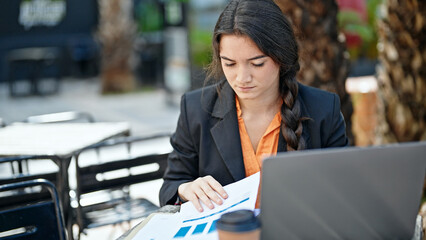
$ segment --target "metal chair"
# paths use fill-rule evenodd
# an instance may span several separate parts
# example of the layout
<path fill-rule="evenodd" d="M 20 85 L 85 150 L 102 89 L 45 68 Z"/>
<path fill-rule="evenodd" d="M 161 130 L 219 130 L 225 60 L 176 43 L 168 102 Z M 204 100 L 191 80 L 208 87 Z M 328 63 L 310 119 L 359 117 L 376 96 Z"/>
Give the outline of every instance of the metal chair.
<path fill-rule="evenodd" d="M 38 179 L 45 179 L 52 183 L 56 185 L 58 176 L 58 172 L 59 170 L 53 162 L 55 160 L 50 157 L 46 156 L 16 156 L 12 157 L 6 157 L 0 158 L 0 185 L 9 184 L 13 184 L 18 183 L 24 181 L 28 181 Z M 30 201 L 35 201 L 47 199 L 48 195 L 46 192 L 42 193 L 30 195 L 25 198 L 17 198 L 16 196 L 12 196 L 0 198 L 0 208 L 13 204 L 24 204 Z M 43 162 L 43 171 L 38 171 L 30 170 L 28 164 L 22 164 L 22 162 L 27 162 L 30 160 L 39 161 Z"/>
<path fill-rule="evenodd" d="M 7 126 L 6 125 L 6 124 L 2 118 L 0 118 L 0 128 Z"/>
<path fill-rule="evenodd" d="M 59 90 L 60 81 L 62 72 L 61 65 L 62 52 L 60 48 L 54 47 L 35 47 L 31 48 L 11 49 L 8 54 L 7 60 L 9 64 L 9 72 L 8 76 L 10 96 L 20 96 L 32 94 L 38 95 L 53 94 L 58 92 Z M 22 91 L 18 91 L 18 81 L 25 81 L 29 83 L 30 87 L 26 93 L 22 93 Z M 49 84 L 49 86 L 53 86 L 53 89 L 45 89 L 46 84 L 41 84 L 44 77 L 52 77 L 55 84 Z"/>
<path fill-rule="evenodd" d="M 0 209 L 0 238 L 19 240 L 24 239 L 63 240 L 67 239 L 61 207 L 55 186 L 49 181 L 42 179 L 36 179 L 38 180 L 33 180 L 0 185 L 0 192 L 8 194 L 17 198 L 25 198 L 28 193 L 25 189 L 31 188 L 32 193 L 36 187 L 41 187 L 47 189 L 50 194 L 50 199 L 45 201 L 29 202 L 23 205 L 10 205 Z M 4 197 L 2 193 L 0 199 Z"/>
<path fill-rule="evenodd" d="M 143 150 L 152 150 L 152 145 L 143 147 L 151 141 L 155 141 L 168 140 L 171 135 L 168 133 L 144 137 L 124 137 L 109 140 L 81 151 L 75 156 L 77 184 L 76 191 L 76 195 L 77 209 L 76 207 L 77 224 L 79 228 L 79 235 L 87 229 L 94 228 L 106 225 L 113 225 L 144 217 L 160 208 L 145 198 L 136 197 L 132 197 L 130 193 L 131 186 L 140 183 L 154 180 L 162 178 L 167 165 L 167 158 L 171 148 L 169 144 L 166 148 L 155 152 Z M 104 200 L 99 202 L 88 203 L 90 198 L 97 194 L 104 196 Z M 109 155 L 109 159 L 104 158 Z M 88 165 L 88 161 L 93 162 Z"/>
<path fill-rule="evenodd" d="M 31 116 L 27 118 L 24 122 L 36 124 L 52 123 L 67 122 L 87 122 L 91 123 L 96 121 L 95 120 L 94 118 L 90 113 L 78 111 L 67 111 L 65 112 L 61 112 L 46 114 Z"/>

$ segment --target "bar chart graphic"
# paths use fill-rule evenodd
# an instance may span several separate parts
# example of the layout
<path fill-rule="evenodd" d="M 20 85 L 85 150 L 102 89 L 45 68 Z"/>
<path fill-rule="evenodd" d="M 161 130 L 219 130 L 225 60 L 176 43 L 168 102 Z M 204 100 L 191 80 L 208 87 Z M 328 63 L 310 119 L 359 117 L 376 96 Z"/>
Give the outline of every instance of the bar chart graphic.
<path fill-rule="evenodd" d="M 209 214 L 205 216 L 189 219 L 183 221 L 184 226 L 181 226 L 174 236 L 173 239 L 182 239 L 189 236 L 193 236 L 194 237 L 198 235 L 205 234 L 210 234 L 216 232 L 216 223 L 219 217 L 224 213 L 238 205 L 239 205 L 249 200 L 249 197 L 248 197 L 226 208 L 216 212 Z M 193 224 L 191 225 L 185 225 L 187 224 Z M 205 233 L 203 232 L 208 231 Z"/>
<path fill-rule="evenodd" d="M 194 235 L 197 234 L 202 234 L 207 225 L 207 223 L 201 223 L 203 224 L 198 224 L 195 228 L 192 234 Z"/>
<path fill-rule="evenodd" d="M 215 220 L 211 222 L 209 222 L 201 223 L 196 225 L 186 226 L 182 226 L 173 237 L 175 239 L 182 239 L 190 237 L 195 237 L 204 234 L 210 234 L 216 232 L 216 223 L 218 219 Z"/>
<path fill-rule="evenodd" d="M 216 223 L 218 220 L 218 219 L 214 221 L 213 221 L 209 229 L 208 233 L 211 233 L 216 231 Z"/>
<path fill-rule="evenodd" d="M 182 238 L 186 236 L 186 235 L 189 231 L 191 227 L 192 226 L 187 226 L 185 227 L 181 227 L 178 231 L 174 237 L 175 238 Z"/>

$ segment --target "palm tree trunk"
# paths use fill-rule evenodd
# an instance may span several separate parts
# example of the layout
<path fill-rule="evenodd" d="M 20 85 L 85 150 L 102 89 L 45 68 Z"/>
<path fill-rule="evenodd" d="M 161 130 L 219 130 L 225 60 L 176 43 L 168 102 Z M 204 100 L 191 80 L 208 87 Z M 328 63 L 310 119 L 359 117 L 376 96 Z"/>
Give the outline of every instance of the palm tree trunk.
<path fill-rule="evenodd" d="M 131 12 L 132 6 L 132 0 L 98 0 L 100 15 L 99 27 L 97 36 L 101 44 L 101 63 L 102 67 L 101 71 L 102 87 L 102 93 L 115 92 L 123 92 L 132 90 L 134 87 L 134 76 L 132 71 L 133 51 L 133 44 L 136 34 L 136 26 L 133 21 Z"/>
<path fill-rule="evenodd" d="M 298 75 L 298 80 L 304 84 L 337 93 L 341 101 L 341 110 L 345 118 L 347 133 L 351 144 L 354 143 L 352 131 L 351 118 L 353 111 L 352 102 L 350 96 L 346 91 L 345 86 L 346 79 L 349 71 L 349 55 L 346 51 L 344 35 L 338 32 L 337 16 L 338 8 L 335 0 L 274 0 L 283 12 L 293 23 L 298 41 L 300 52 L 300 58 L 301 70 Z"/>
<path fill-rule="evenodd" d="M 378 119 L 379 125 L 376 136 L 376 144 L 381 144 L 395 142 L 417 141 L 426 140 L 426 26 L 426 3 L 422 0 L 386 0 L 381 8 L 382 19 L 378 20 L 379 36 L 379 41 L 378 48 L 381 65 L 378 69 L 378 81 L 379 87 L 378 92 L 379 100 Z"/>
<path fill-rule="evenodd" d="M 381 144 L 397 142 L 418 141 L 426 141 L 426 135 L 426 23 L 426 2 L 423 0 L 385 0 L 381 10 L 382 18 L 378 21 L 379 37 L 378 49 L 381 66 L 378 69 L 378 127 L 376 130 L 376 144 Z M 424 202 L 419 213 L 423 218 L 423 234 L 425 234 L 426 222 L 426 202 Z M 423 202 L 425 198 L 426 184 L 426 180 L 423 189 Z"/>

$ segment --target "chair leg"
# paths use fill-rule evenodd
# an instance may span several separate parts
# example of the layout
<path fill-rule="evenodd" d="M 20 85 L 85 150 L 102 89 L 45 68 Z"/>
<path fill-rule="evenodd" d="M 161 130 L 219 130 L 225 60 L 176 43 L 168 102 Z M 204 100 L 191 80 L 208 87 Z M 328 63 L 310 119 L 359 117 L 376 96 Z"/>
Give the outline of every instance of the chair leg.
<path fill-rule="evenodd" d="M 14 73 L 15 68 L 13 63 L 8 63 L 10 64 L 8 76 L 8 80 L 9 94 L 11 97 L 15 97 L 16 95 L 15 88 Z"/>
<path fill-rule="evenodd" d="M 68 235 L 68 239 L 72 240 L 74 239 L 73 228 L 72 230 L 73 226 L 72 221 L 69 220 L 73 220 L 69 218 L 71 217 L 68 217 L 68 220 L 66 224 L 67 224 L 66 229 L 66 231 Z"/>
<path fill-rule="evenodd" d="M 19 174 L 22 174 L 23 172 L 23 166 L 22 161 L 18 161 L 18 168 Z"/>
<path fill-rule="evenodd" d="M 31 90 L 32 94 L 37 95 L 42 95 L 43 93 L 39 88 L 40 75 L 42 62 L 40 61 L 36 61 L 33 66 L 32 70 L 31 79 L 30 77 L 31 85 Z"/>

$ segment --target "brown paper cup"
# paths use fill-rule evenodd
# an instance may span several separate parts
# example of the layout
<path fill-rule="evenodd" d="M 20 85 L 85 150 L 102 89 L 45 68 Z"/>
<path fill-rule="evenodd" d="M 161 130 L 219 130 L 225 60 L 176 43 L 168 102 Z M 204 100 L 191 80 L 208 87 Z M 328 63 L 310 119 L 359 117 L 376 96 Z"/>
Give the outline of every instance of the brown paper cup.
<path fill-rule="evenodd" d="M 249 210 L 237 210 L 239 211 L 230 212 L 222 215 L 220 219 L 217 221 L 216 225 L 218 232 L 219 240 L 260 240 L 260 221 L 254 215 L 253 211 Z"/>

